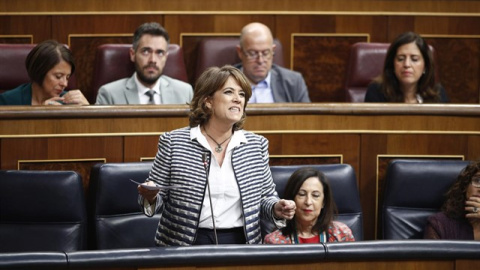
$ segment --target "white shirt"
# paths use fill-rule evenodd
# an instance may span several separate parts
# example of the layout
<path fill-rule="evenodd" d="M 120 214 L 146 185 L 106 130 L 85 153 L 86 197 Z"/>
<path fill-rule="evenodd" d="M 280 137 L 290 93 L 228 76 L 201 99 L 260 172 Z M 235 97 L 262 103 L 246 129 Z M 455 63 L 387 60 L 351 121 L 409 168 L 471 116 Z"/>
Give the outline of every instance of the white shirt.
<path fill-rule="evenodd" d="M 235 131 L 227 147 L 223 163 L 221 167 L 218 163 L 205 136 L 201 133 L 200 126 L 191 129 L 190 134 L 192 140 L 196 138 L 199 143 L 211 152 L 211 157 L 208 182 L 209 180 L 212 201 L 215 224 L 217 229 L 224 229 L 238 227 L 243 227 L 244 223 L 239 188 L 234 173 L 231 160 L 233 149 L 243 143 L 248 142 L 241 131 Z M 199 228 L 213 229 L 213 224 L 211 216 L 211 207 L 207 188 L 205 194 L 199 221 Z"/>
<path fill-rule="evenodd" d="M 274 103 L 273 95 L 271 87 L 271 72 L 269 72 L 266 78 L 255 85 L 252 85 L 252 95 L 248 103 Z"/>
<path fill-rule="evenodd" d="M 158 79 L 153 87 L 154 88 L 149 88 L 145 87 L 142 83 L 141 84 L 137 77 L 137 75 L 135 72 L 134 80 L 138 91 L 139 101 L 140 99 L 140 104 L 149 104 L 149 96 L 145 93 L 150 89 L 151 89 L 155 92 L 154 96 L 154 100 L 155 104 L 161 104 L 160 85 L 159 81 Z"/>

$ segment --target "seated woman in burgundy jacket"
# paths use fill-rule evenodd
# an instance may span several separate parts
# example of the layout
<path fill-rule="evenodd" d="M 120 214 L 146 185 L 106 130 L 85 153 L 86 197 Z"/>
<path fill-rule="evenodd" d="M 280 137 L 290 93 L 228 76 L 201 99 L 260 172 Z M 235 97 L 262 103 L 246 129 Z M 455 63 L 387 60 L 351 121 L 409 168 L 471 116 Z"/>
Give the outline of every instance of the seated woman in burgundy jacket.
<path fill-rule="evenodd" d="M 424 233 L 424 238 L 429 239 L 469 240 L 480 240 L 480 162 L 471 162 L 460 174 L 457 179 L 446 194 L 447 198 L 442 207 L 442 211 L 429 217 L 427 223 Z"/>

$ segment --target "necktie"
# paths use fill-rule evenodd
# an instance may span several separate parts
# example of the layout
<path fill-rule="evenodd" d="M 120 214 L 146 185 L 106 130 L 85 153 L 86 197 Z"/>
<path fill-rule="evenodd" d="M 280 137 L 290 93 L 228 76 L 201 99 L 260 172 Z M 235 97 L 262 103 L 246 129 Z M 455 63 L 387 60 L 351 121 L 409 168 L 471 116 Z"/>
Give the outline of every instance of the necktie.
<path fill-rule="evenodd" d="M 155 104 L 154 98 L 155 92 L 154 90 L 150 89 L 145 93 L 149 98 L 149 100 L 148 104 Z"/>

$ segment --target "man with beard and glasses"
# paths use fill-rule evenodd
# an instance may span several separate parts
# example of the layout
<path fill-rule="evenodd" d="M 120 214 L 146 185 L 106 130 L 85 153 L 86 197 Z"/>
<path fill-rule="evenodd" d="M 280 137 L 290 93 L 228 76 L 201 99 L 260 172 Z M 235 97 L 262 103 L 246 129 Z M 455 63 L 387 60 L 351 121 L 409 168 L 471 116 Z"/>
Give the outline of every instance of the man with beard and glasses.
<path fill-rule="evenodd" d="M 168 55 L 169 36 L 166 30 L 158 23 L 153 22 L 142 24 L 134 33 L 132 48 L 130 48 L 130 58 L 135 66 L 135 73 L 129 78 L 122 79 L 103 85 L 99 90 L 95 104 L 107 105 L 122 104 L 185 104 L 190 102 L 193 96 L 193 90 L 190 84 L 172 78 L 162 74 Z"/>

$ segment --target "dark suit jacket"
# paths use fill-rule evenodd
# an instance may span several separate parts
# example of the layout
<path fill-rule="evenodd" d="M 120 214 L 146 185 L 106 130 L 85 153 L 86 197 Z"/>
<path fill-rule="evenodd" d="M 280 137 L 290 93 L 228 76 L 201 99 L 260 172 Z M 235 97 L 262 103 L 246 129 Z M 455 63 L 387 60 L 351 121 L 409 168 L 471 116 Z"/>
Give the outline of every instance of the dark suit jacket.
<path fill-rule="evenodd" d="M 9 90 L 1 94 L 0 95 L 0 105 L 31 105 L 32 97 L 32 84 L 30 83 L 25 83 L 11 90 Z M 61 96 L 62 96 L 68 92 L 64 90 L 60 95 Z M 63 103 L 59 101 L 59 102 L 63 104 Z"/>
<path fill-rule="evenodd" d="M 381 102 L 385 103 L 388 102 L 386 98 L 382 92 L 381 91 L 381 86 L 379 83 L 373 82 L 368 86 L 367 91 L 365 97 L 364 102 Z M 440 99 L 438 103 L 447 103 L 449 102 L 444 88 L 440 86 Z"/>
<path fill-rule="evenodd" d="M 271 71 L 271 87 L 274 101 L 277 103 L 288 102 L 311 102 L 309 96 L 308 90 L 305 82 L 302 75 L 298 72 L 287 69 L 274 64 L 273 63 Z M 243 65 L 238 64 L 234 66 L 241 69 Z"/>
<path fill-rule="evenodd" d="M 11 90 L 9 90 L 1 94 L 0 95 L 0 105 L 31 105 L 32 95 L 32 85 L 31 83 L 27 83 L 19 86 Z"/>

